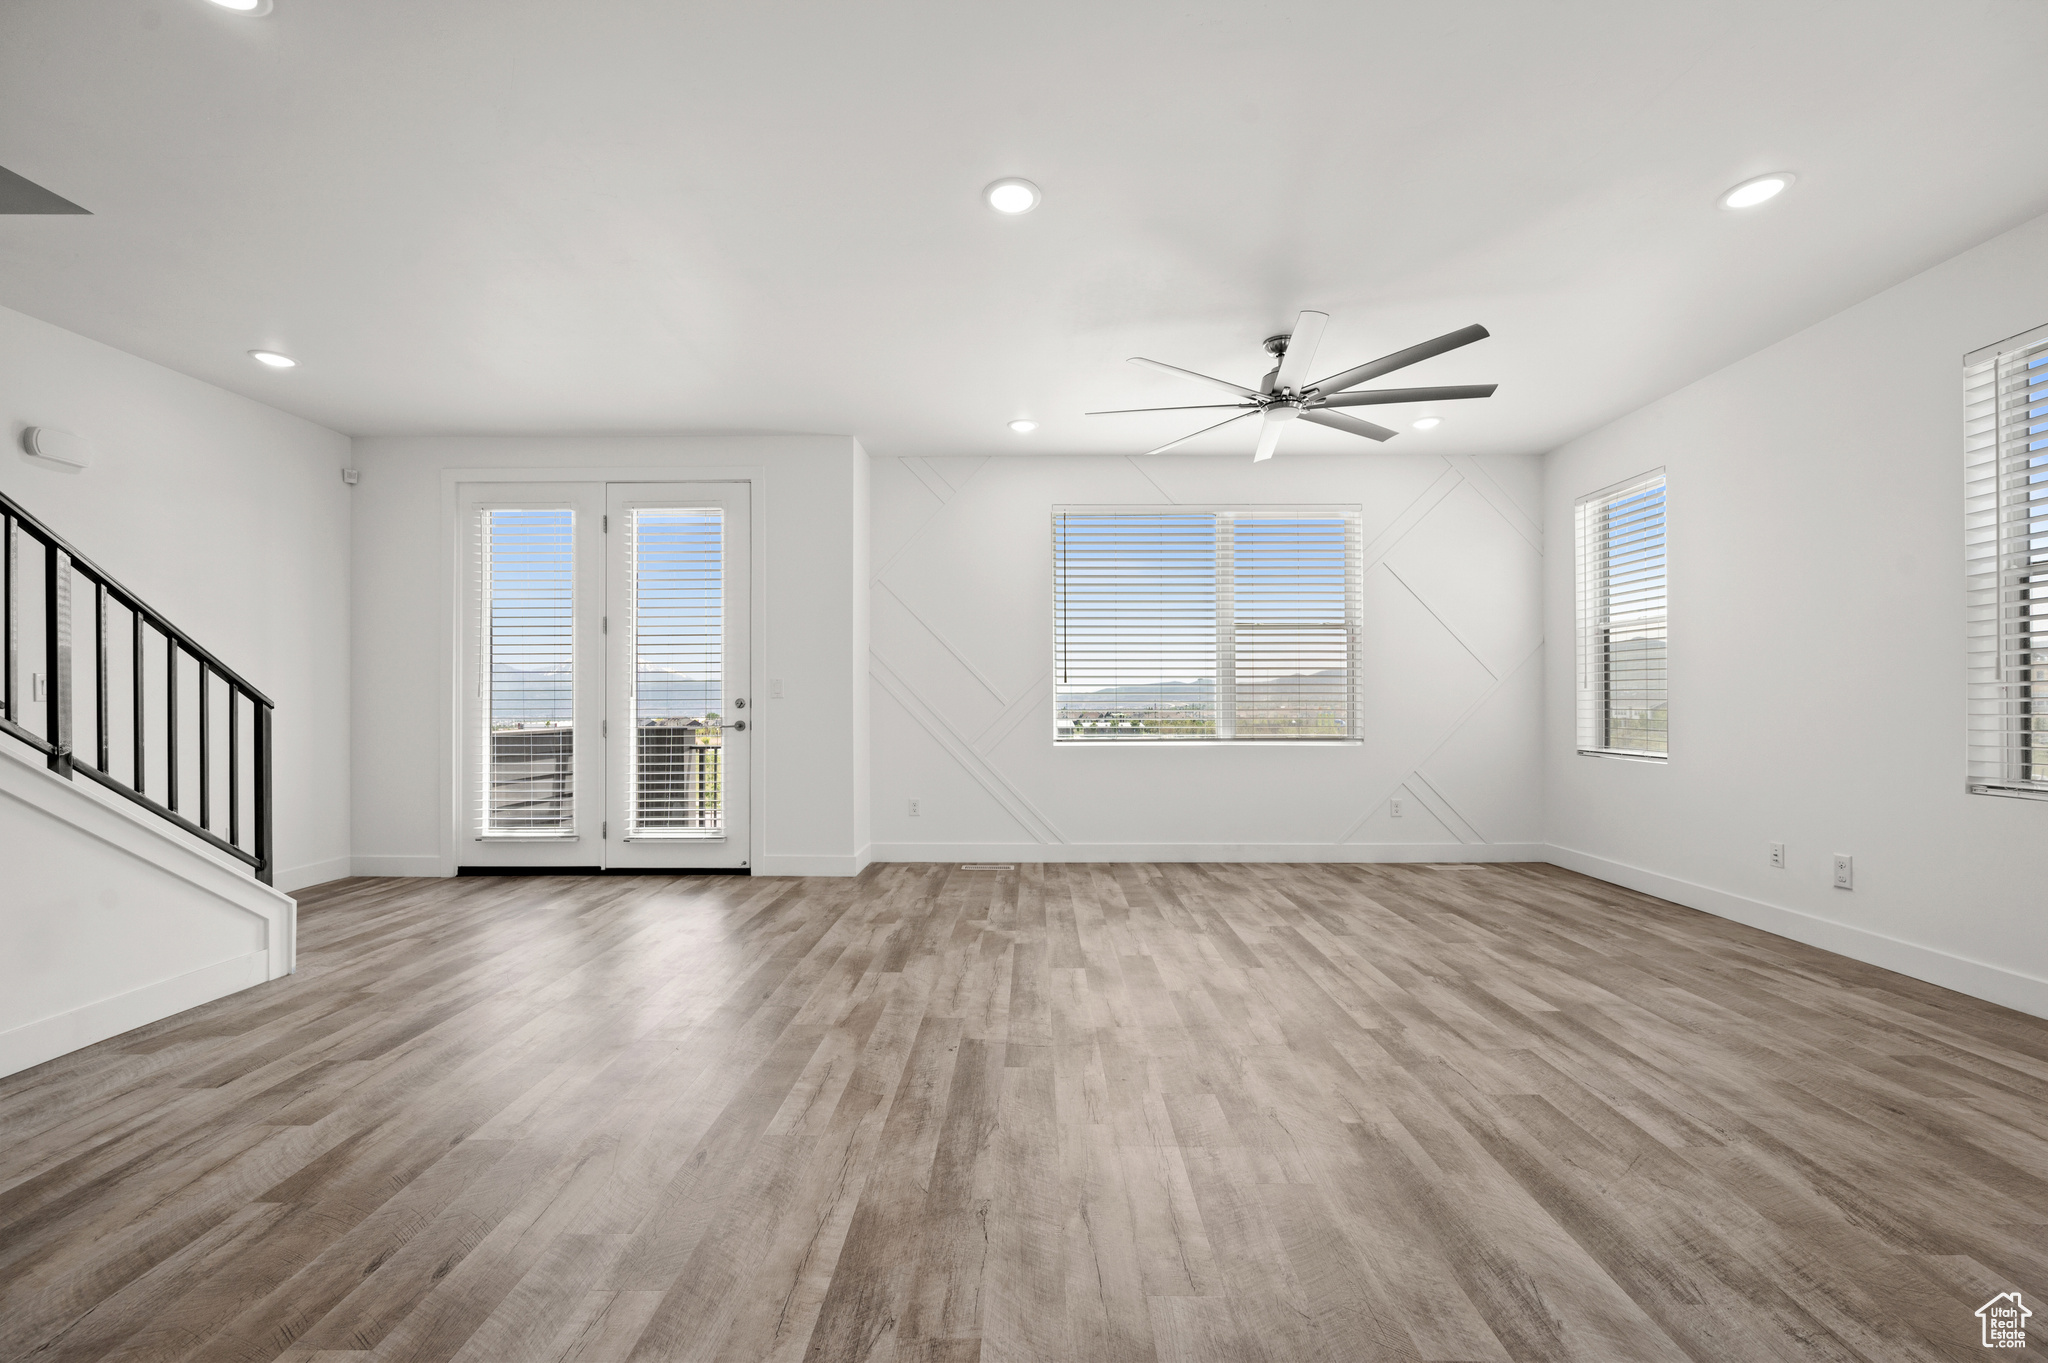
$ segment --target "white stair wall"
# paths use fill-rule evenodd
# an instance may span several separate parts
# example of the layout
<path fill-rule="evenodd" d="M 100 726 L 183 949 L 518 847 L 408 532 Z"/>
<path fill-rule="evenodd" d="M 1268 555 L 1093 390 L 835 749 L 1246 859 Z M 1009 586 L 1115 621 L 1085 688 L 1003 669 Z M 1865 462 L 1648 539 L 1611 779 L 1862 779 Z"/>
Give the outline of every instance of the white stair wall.
<path fill-rule="evenodd" d="M 66 781 L 11 752 L 0 751 L 0 1075 L 5 1075 L 294 970 L 296 901 L 142 811 L 123 808 L 82 780 Z"/>

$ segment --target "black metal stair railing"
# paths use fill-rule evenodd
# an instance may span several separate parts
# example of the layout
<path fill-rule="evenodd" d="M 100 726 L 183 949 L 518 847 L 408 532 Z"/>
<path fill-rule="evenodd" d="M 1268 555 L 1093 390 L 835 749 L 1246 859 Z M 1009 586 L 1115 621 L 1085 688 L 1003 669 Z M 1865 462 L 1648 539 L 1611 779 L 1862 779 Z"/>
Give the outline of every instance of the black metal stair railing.
<path fill-rule="evenodd" d="M 68 779 L 81 774 L 252 868 L 258 881 L 272 883 L 272 701 L 6 496 L 0 495 L 0 626 L 4 626 L 4 672 L 0 676 L 0 732 L 44 753 L 50 771 Z M 75 664 L 81 615 L 89 627 L 90 677 L 82 687 Z M 193 700 L 189 710 L 180 710 L 181 673 Z M 224 725 L 214 722 L 215 697 L 225 700 Z M 90 705 L 82 710 L 76 702 L 79 691 L 89 692 Z M 250 743 L 243 743 L 243 712 L 249 715 Z M 181 743 L 196 762 L 181 766 Z"/>

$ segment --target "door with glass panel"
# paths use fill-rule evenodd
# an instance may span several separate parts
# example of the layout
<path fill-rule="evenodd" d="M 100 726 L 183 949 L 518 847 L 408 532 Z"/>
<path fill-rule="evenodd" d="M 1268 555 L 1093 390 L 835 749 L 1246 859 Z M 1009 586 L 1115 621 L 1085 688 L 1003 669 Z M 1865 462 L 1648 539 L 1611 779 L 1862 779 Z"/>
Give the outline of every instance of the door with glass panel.
<path fill-rule="evenodd" d="M 465 485 L 462 696 L 464 700 L 457 863 L 467 866 L 588 867 L 602 866 L 602 796 L 604 708 L 602 484 Z"/>
<path fill-rule="evenodd" d="M 740 868 L 749 865 L 749 755 L 754 715 L 749 687 L 748 485 L 743 483 L 608 484 L 607 517 L 609 704 L 607 866 L 622 868 Z"/>
<path fill-rule="evenodd" d="M 746 484 L 558 484 L 464 485 L 463 720 L 459 864 L 478 867 L 591 869 L 742 868 L 748 865 L 747 516 Z"/>

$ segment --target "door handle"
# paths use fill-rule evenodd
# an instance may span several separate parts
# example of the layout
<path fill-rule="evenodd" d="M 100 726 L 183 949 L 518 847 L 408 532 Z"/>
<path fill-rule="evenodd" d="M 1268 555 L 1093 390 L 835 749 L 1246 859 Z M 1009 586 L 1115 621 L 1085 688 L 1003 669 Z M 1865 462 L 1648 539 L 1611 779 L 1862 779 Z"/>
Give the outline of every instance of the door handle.
<path fill-rule="evenodd" d="M 743 731 L 747 729 L 747 722 L 743 720 L 737 720 L 731 724 L 722 727 Z"/>

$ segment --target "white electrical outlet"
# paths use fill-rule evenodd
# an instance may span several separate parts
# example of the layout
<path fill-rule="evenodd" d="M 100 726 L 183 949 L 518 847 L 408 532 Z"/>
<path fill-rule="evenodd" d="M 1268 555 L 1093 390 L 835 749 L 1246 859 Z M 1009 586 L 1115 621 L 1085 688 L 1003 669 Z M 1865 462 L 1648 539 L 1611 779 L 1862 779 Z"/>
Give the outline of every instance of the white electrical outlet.
<path fill-rule="evenodd" d="M 1397 819 L 1404 817 L 1404 800 L 1399 797 L 1393 797 L 1389 803 L 1389 817 Z"/>
<path fill-rule="evenodd" d="M 1833 884 L 1835 888 L 1853 889 L 1853 857 L 1845 854 L 1836 854 L 1833 858 Z"/>
<path fill-rule="evenodd" d="M 782 678 L 771 678 L 769 684 L 769 695 L 771 699 L 780 699 L 784 698 Z"/>
<path fill-rule="evenodd" d="M 1773 842 L 1768 844 L 1769 852 L 1769 866 L 1778 869 L 1784 869 L 1786 865 L 1786 857 L 1785 844 L 1781 842 Z"/>
<path fill-rule="evenodd" d="M 917 798 L 913 798 L 908 801 L 908 814 L 912 817 L 917 817 L 921 816 L 921 800 Z"/>

